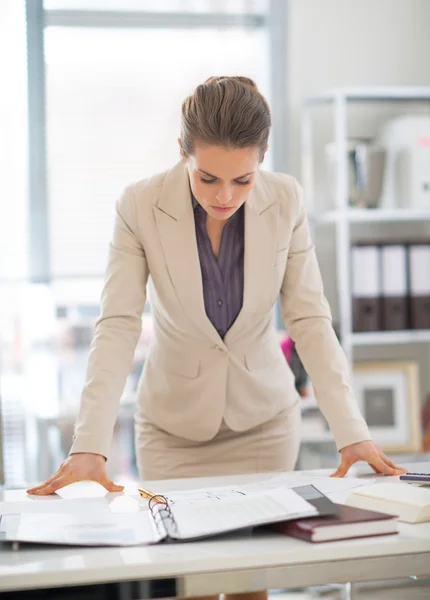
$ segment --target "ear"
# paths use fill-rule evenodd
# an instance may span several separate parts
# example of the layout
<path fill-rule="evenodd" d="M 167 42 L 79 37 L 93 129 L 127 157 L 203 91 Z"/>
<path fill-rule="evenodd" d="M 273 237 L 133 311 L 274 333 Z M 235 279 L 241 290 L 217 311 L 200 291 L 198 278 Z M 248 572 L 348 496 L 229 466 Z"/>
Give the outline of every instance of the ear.
<path fill-rule="evenodd" d="M 260 164 L 263 163 L 265 156 L 269 147 L 269 145 L 267 145 L 262 155 L 261 159 Z"/>
<path fill-rule="evenodd" d="M 185 160 L 187 159 L 187 156 L 182 146 L 182 143 L 180 138 L 177 139 L 180 149 L 180 154 L 182 159 Z"/>

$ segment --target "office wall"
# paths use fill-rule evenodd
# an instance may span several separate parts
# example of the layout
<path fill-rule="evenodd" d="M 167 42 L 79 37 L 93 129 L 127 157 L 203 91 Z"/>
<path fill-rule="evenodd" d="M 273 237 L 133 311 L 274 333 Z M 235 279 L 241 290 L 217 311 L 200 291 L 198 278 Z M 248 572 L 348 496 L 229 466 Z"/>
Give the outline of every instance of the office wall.
<path fill-rule="evenodd" d="M 430 0 L 289 0 L 288 19 L 287 23 L 289 44 L 288 67 L 288 86 L 291 118 L 290 139 L 290 153 L 292 170 L 295 175 L 299 175 L 299 111 L 301 99 L 317 91 L 339 86 L 396 85 L 430 85 Z M 358 131 L 371 132 L 381 114 L 395 114 L 398 109 L 373 107 L 370 115 L 371 123 L 362 117 L 369 114 L 369 110 L 353 113 L 351 132 Z"/>
<path fill-rule="evenodd" d="M 289 44 L 288 57 L 289 107 L 290 111 L 289 148 L 291 172 L 300 179 L 300 106 L 302 98 L 318 91 L 341 86 L 361 86 L 430 85 L 430 0 L 289 0 L 287 29 Z M 349 111 L 349 135 L 354 136 L 374 136 L 382 122 L 401 112 L 411 110 L 429 113 L 430 105 L 382 105 L 354 106 Z M 420 363 L 422 395 L 430 389 L 429 365 L 430 361 L 430 349 L 428 345 L 357 349 L 357 360 L 402 359 L 416 360 Z M 322 208 L 331 204 L 327 192 L 323 156 L 323 145 L 333 139 L 331 111 L 326 107 L 315 110 L 316 158 L 315 167 L 317 198 Z M 334 271 L 332 267 L 334 259 L 333 229 L 326 229 L 325 233 L 316 235 L 318 254 L 323 273 L 327 295 L 336 319 L 338 311 Z M 421 224 L 413 226 L 390 226 L 390 235 L 430 235 L 429 228 Z M 355 230 L 358 236 L 386 234 L 382 226 L 365 231 Z"/>

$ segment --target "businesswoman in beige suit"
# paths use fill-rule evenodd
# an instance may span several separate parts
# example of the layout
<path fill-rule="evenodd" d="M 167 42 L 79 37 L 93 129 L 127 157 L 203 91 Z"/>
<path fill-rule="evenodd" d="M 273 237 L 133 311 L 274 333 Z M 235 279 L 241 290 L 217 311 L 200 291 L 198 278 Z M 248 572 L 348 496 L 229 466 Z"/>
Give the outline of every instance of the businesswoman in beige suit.
<path fill-rule="evenodd" d="M 141 480 L 292 470 L 298 455 L 300 432 L 300 401 L 295 389 L 293 375 L 282 353 L 272 321 L 272 308 L 280 293 L 284 321 L 312 381 L 320 407 L 329 424 L 342 458 L 336 475 L 341 476 L 358 460 L 367 461 L 375 471 L 393 475 L 404 472 L 387 458 L 372 440 L 352 394 L 346 360 L 334 332 L 309 231 L 300 185 L 289 175 L 265 172 L 260 168 L 267 146 L 271 122 L 268 105 L 251 80 L 241 77 L 211 77 L 182 103 L 181 161 L 168 171 L 129 186 L 119 201 L 101 305 L 101 310 L 90 352 L 87 376 L 70 455 L 48 481 L 28 492 L 46 495 L 77 480 L 98 480 L 109 492 L 123 489 L 108 478 L 105 469 L 119 402 L 141 329 L 141 319 L 148 284 L 154 321 L 154 337 L 139 385 L 135 423 L 137 460 Z"/>

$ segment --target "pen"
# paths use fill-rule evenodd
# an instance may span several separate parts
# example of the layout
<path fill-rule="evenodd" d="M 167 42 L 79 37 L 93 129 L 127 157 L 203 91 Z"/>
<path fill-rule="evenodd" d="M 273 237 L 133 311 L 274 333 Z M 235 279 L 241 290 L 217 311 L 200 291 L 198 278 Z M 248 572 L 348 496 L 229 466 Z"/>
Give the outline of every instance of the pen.
<path fill-rule="evenodd" d="M 147 490 L 143 488 L 138 488 L 138 490 L 141 496 L 147 499 L 152 499 L 156 502 L 161 504 L 165 504 L 167 503 L 166 498 L 160 495 L 154 494 L 148 490 Z"/>

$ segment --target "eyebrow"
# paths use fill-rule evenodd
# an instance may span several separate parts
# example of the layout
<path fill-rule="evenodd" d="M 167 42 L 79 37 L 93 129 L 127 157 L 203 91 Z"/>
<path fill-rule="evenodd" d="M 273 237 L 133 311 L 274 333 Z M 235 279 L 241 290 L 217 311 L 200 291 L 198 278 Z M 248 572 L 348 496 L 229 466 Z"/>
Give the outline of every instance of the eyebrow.
<path fill-rule="evenodd" d="M 217 176 L 207 172 L 201 169 L 197 169 L 198 172 L 204 174 L 209 177 L 216 179 L 220 179 Z M 246 177 L 255 173 L 255 171 L 253 171 L 234 178 L 234 180 L 242 179 Z"/>

